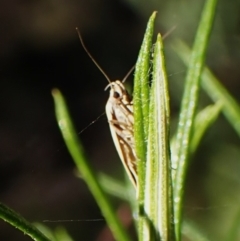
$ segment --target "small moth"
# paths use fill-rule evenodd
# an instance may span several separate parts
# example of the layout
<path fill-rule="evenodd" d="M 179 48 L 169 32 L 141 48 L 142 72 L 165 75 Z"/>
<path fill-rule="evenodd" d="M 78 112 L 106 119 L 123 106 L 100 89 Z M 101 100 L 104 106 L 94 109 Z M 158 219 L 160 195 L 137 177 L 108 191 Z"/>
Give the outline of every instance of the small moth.
<path fill-rule="evenodd" d="M 116 82 L 112 82 L 106 87 L 111 86 L 109 98 L 106 105 L 106 113 L 108 120 L 112 137 L 116 148 L 118 153 L 127 173 L 135 188 L 137 188 L 137 176 L 136 157 L 133 130 L 134 119 L 133 114 L 133 104 L 132 99 L 126 90 L 122 82 L 118 80 L 114 81 Z"/>
<path fill-rule="evenodd" d="M 84 49 L 88 55 L 94 63 L 103 74 L 109 83 L 105 89 L 110 88 L 110 93 L 109 98 L 106 104 L 106 113 L 109 124 L 112 137 L 116 148 L 121 160 L 128 175 L 135 188 L 137 189 L 138 185 L 137 169 L 136 162 L 137 159 L 136 156 L 134 139 L 133 130 L 134 119 L 133 112 L 133 102 L 132 98 L 128 93 L 123 84 L 123 83 L 127 78 L 132 71 L 134 67 L 130 70 L 122 81 L 118 80 L 111 82 L 108 77 L 95 60 L 91 55 L 85 46 L 80 33 L 78 29 L 76 29 L 78 33 L 80 41 Z"/>

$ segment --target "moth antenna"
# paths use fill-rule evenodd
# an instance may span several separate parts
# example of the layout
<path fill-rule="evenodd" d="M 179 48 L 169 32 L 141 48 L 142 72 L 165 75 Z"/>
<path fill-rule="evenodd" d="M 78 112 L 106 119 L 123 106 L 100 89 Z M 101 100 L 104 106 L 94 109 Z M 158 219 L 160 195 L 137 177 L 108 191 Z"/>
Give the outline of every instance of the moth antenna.
<path fill-rule="evenodd" d="M 131 74 L 135 67 L 135 65 L 133 66 L 132 67 L 125 76 L 122 81 L 123 84 L 129 76 Z"/>
<path fill-rule="evenodd" d="M 110 84 L 111 82 L 111 80 L 110 79 L 104 71 L 93 57 L 88 50 L 85 45 L 80 32 L 77 26 L 76 29 L 76 30 L 78 34 L 81 44 L 83 48 L 93 62 L 96 66 L 101 72 L 108 81 Z"/>

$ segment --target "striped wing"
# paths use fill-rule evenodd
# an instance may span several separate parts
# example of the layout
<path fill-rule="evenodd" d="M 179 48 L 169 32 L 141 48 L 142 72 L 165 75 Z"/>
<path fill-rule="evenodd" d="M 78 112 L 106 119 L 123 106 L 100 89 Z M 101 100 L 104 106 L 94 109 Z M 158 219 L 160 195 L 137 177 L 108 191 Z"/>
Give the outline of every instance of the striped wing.
<path fill-rule="evenodd" d="M 121 82 L 117 80 L 117 81 L 111 83 L 111 87 L 110 94 L 108 101 L 106 105 L 106 112 L 109 124 L 112 137 L 116 148 L 121 160 L 130 179 L 136 188 L 138 183 L 137 176 L 136 157 L 134 140 L 133 129 L 134 118 L 133 117 L 133 105 L 130 97 L 125 88 Z"/>

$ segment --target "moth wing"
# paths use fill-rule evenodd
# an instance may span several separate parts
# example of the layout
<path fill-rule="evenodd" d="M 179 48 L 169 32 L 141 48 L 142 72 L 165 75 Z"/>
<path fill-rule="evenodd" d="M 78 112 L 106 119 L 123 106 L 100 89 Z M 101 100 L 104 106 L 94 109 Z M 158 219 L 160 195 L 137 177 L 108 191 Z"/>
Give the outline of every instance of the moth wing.
<path fill-rule="evenodd" d="M 106 105 L 106 112 L 109 123 L 111 134 L 116 148 L 120 158 L 129 177 L 135 187 L 137 187 L 137 181 L 136 162 L 136 158 L 135 153 L 134 153 L 132 148 L 124 138 L 123 136 L 118 133 L 121 130 L 117 129 L 116 123 L 119 121 L 116 118 L 115 112 L 113 111 L 113 107 L 111 102 L 109 100 Z"/>

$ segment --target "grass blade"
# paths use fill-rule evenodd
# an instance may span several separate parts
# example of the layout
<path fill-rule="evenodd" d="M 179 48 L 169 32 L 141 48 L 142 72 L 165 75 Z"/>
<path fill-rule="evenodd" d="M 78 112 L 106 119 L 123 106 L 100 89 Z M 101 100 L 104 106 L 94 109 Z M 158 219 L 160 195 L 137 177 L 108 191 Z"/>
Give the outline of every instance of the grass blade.
<path fill-rule="evenodd" d="M 181 231 L 182 207 L 185 177 L 187 169 L 190 150 L 191 135 L 193 130 L 193 126 L 198 98 L 199 89 L 201 72 L 204 65 L 206 50 L 213 22 L 214 16 L 217 0 L 206 0 L 197 32 L 189 65 L 186 79 L 186 83 L 182 102 L 181 107 L 180 119 L 176 136 L 176 147 L 172 156 L 173 160 L 173 164 L 177 166 L 176 177 L 176 181 L 174 185 L 174 199 L 175 203 L 174 208 L 175 215 L 174 216 L 175 220 L 177 240 L 180 240 Z"/>
<path fill-rule="evenodd" d="M 149 75 L 150 69 L 149 65 L 150 61 L 150 55 L 152 47 L 152 39 L 154 27 L 154 23 L 156 15 L 155 11 L 150 18 L 148 22 L 143 41 L 137 60 L 134 81 L 134 91 L 133 95 L 134 103 L 134 136 L 137 156 L 138 158 L 137 173 L 138 171 L 138 207 L 139 211 L 138 218 L 138 228 L 139 240 L 141 241 L 145 240 L 144 237 L 144 222 L 145 218 L 141 211 L 143 206 L 144 200 L 144 189 L 146 169 L 146 151 L 147 149 L 146 144 L 148 128 L 149 106 Z"/>
<path fill-rule="evenodd" d="M 7 222 L 16 228 L 20 230 L 25 234 L 31 237 L 33 240 L 38 241 L 50 241 L 50 239 L 49 239 L 34 226 L 28 222 L 22 217 L 11 209 L 4 205 L 0 203 L 0 218 Z"/>
<path fill-rule="evenodd" d="M 112 207 L 110 202 L 107 197 L 99 183 L 98 179 L 96 174 L 87 161 L 81 144 L 79 140 L 72 122 L 68 112 L 66 104 L 62 95 L 59 90 L 55 89 L 52 92 L 55 104 L 55 109 L 57 121 L 66 145 L 75 163 L 83 178 L 87 184 L 94 197 L 100 208 L 116 240 L 122 241 L 126 241 L 130 240 L 130 239 L 121 224 L 115 213 L 115 211 Z"/>
<path fill-rule="evenodd" d="M 146 217 L 145 233 L 146 237 L 145 240 L 160 240 L 162 241 L 175 240 L 174 229 L 172 225 L 173 209 L 171 199 L 172 201 L 171 169 L 169 139 L 169 99 L 166 74 L 161 36 L 159 34 L 155 46 L 153 64 L 153 75 L 150 99 L 149 126 L 148 145 L 146 169 L 146 177 L 145 198 L 144 209 Z"/>
<path fill-rule="evenodd" d="M 136 144 L 136 152 L 139 159 L 138 166 L 138 170 L 139 186 L 143 185 L 145 178 L 146 149 L 146 144 L 148 128 L 149 96 L 149 73 L 150 69 L 149 65 L 150 61 L 150 54 L 152 47 L 152 39 L 154 26 L 154 22 L 156 15 L 155 11 L 150 18 L 147 26 L 143 41 L 136 64 L 134 82 L 134 91 L 133 95 L 134 103 L 134 136 Z M 144 188 L 140 188 L 138 198 L 141 203 L 143 199 L 143 192 Z"/>
<path fill-rule="evenodd" d="M 195 119 L 193 133 L 190 149 L 190 152 L 194 154 L 202 138 L 206 132 L 209 127 L 214 123 L 222 109 L 222 103 L 220 102 L 218 102 L 213 105 L 210 105 L 206 107 L 198 113 Z"/>
<path fill-rule="evenodd" d="M 231 124 L 237 133 L 240 138 L 240 107 L 238 103 L 231 95 L 228 91 L 207 67 L 205 67 L 203 71 L 202 77 L 202 83 L 201 81 L 202 86 L 212 100 L 216 102 L 219 101 L 222 103 L 223 107 L 223 112 L 225 116 Z M 188 64 L 189 57 L 191 51 L 189 47 L 181 41 L 179 40 L 177 41 L 176 41 L 173 47 L 176 52 L 185 63 L 186 64 Z"/>

